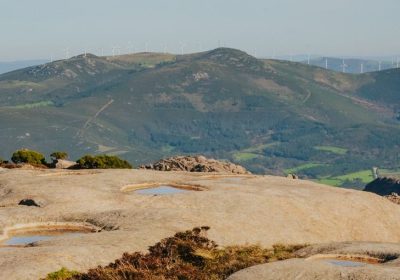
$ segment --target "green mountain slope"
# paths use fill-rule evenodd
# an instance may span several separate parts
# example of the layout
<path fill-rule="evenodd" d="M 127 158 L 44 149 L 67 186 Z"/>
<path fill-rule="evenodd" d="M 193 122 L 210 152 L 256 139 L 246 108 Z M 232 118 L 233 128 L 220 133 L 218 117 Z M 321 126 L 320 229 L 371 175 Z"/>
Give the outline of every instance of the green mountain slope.
<path fill-rule="evenodd" d="M 244 165 L 253 171 L 282 174 L 286 169 L 301 167 L 297 173 L 314 178 L 327 178 L 370 168 L 375 165 L 393 169 L 398 163 L 397 152 L 400 142 L 396 137 L 400 130 L 391 98 L 396 99 L 394 92 L 397 86 L 394 73 L 391 92 L 381 96 L 387 103 L 381 101 L 377 96 L 382 93 L 379 89 L 380 74 L 348 75 L 298 63 L 272 60 L 259 60 L 238 50 L 220 48 L 209 52 L 180 56 L 148 53 L 113 57 L 80 56 L 35 67 L 28 68 L 0 75 L 0 129 L 1 157 L 6 157 L 15 149 L 24 147 L 37 149 L 47 153 L 56 150 L 68 150 L 74 159 L 84 153 L 108 153 L 119 154 L 137 165 L 169 155 L 186 153 L 195 154 L 199 153 L 232 160 Z M 305 163 L 307 168 L 301 168 Z"/>

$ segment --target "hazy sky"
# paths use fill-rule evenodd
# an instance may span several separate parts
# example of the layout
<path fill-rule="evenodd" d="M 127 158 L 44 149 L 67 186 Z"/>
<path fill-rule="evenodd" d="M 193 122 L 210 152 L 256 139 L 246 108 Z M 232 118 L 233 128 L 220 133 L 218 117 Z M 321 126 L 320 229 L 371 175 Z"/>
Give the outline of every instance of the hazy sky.
<path fill-rule="evenodd" d="M 39 58 L 64 57 L 68 47 L 70 56 L 86 51 L 98 54 L 110 54 L 113 46 L 122 53 L 147 50 L 154 51 L 182 52 L 191 52 L 223 46 L 238 48 L 259 56 L 308 53 L 340 56 L 345 55 L 370 56 L 400 54 L 400 0 L 231 0 L 203 0 L 199 1 L 185 0 L 48 0 L 0 0 L 0 61 Z"/>

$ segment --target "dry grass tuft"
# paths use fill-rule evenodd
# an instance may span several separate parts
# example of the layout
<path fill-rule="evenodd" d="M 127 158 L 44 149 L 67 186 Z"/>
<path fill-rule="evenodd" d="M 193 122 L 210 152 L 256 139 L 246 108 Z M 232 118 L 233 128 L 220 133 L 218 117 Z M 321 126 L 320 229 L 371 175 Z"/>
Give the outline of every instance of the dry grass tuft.
<path fill-rule="evenodd" d="M 132 254 L 126 253 L 119 259 L 105 267 L 98 267 L 90 270 L 86 273 L 71 276 L 71 277 L 61 279 L 82 280 L 199 280 L 218 280 L 225 279 L 230 275 L 239 270 L 255 265 L 278 260 L 282 260 L 294 257 L 294 252 L 305 246 L 294 246 L 276 245 L 270 249 L 266 249 L 257 245 L 247 246 L 231 246 L 224 248 L 219 248 L 215 242 L 210 240 L 205 236 L 210 227 L 200 227 L 184 232 L 177 233 L 172 237 L 166 238 L 149 248 L 149 253 L 145 254 L 136 252 Z"/>

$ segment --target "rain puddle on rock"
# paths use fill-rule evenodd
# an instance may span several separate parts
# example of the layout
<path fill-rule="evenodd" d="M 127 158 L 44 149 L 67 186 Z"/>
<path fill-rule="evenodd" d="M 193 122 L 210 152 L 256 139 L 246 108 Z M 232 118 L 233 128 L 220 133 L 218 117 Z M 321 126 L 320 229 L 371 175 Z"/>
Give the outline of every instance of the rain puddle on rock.
<path fill-rule="evenodd" d="M 136 190 L 135 192 L 136 194 L 145 195 L 169 195 L 183 193 L 189 192 L 192 190 L 188 190 L 171 186 L 166 185 L 162 185 L 160 186 L 149 188 Z"/>
<path fill-rule="evenodd" d="M 368 263 L 354 261 L 340 260 L 332 259 L 327 260 L 325 261 L 331 264 L 336 266 L 349 267 L 361 267 L 366 265 Z"/>
<path fill-rule="evenodd" d="M 55 239 L 61 237 L 70 236 L 77 237 L 83 234 L 89 233 L 91 231 L 84 231 L 86 230 L 81 231 L 57 230 L 44 230 L 42 231 L 37 231 L 18 233 L 3 241 L 2 244 L 4 246 L 11 246 L 22 247 L 26 245 L 40 241 Z"/>

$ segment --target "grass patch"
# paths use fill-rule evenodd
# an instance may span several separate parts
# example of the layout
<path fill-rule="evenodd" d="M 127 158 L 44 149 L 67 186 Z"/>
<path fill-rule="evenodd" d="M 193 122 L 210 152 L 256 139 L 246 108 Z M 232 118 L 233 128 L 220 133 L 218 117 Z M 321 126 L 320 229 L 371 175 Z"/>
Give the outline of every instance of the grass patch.
<path fill-rule="evenodd" d="M 76 271 L 72 271 L 67 269 L 63 267 L 59 270 L 55 272 L 50 273 L 44 278 L 41 280 L 63 280 L 72 279 L 70 278 L 78 275 L 80 274 Z"/>
<path fill-rule="evenodd" d="M 98 267 L 90 270 L 86 273 L 73 276 L 70 279 L 79 280 L 94 280 L 101 279 L 124 280 L 155 280 L 159 279 L 194 280 L 219 280 L 225 279 L 230 275 L 242 269 L 255 265 L 285 259 L 294 258 L 294 252 L 304 247 L 305 245 L 294 246 L 278 245 L 274 245 L 273 248 L 266 249 L 256 245 L 250 246 L 232 246 L 221 248 L 213 241 L 209 240 L 205 235 L 209 227 L 202 227 L 184 232 L 180 232 L 171 237 L 162 240 L 149 248 L 149 252 L 145 254 L 137 252 L 132 254 L 126 253 L 119 259 L 105 267 Z"/>
<path fill-rule="evenodd" d="M 313 180 L 319 183 L 332 186 L 336 186 L 336 187 L 340 186 L 343 182 L 344 181 L 334 178 L 321 178 L 319 179 Z"/>
<path fill-rule="evenodd" d="M 346 154 L 348 150 L 347 149 L 333 146 L 316 146 L 315 149 L 318 150 L 328 152 L 335 154 L 342 155 Z"/>
<path fill-rule="evenodd" d="M 257 158 L 263 157 L 263 150 L 269 147 L 273 147 L 275 145 L 279 144 L 279 142 L 272 142 L 274 143 L 263 144 L 252 147 L 251 147 L 235 152 L 232 153 L 232 156 L 235 161 L 249 161 L 254 159 Z"/>
<path fill-rule="evenodd" d="M 347 175 L 337 176 L 336 178 L 344 181 L 345 180 L 351 180 L 349 181 L 356 180 L 360 180 L 364 183 L 368 183 L 372 181 L 373 179 L 372 173 L 371 170 L 363 170 L 357 172 L 346 174 Z"/>
<path fill-rule="evenodd" d="M 254 153 L 242 152 L 238 152 L 233 154 L 233 157 L 235 161 L 246 161 L 254 159 L 258 157 L 259 157 L 259 155 Z"/>
<path fill-rule="evenodd" d="M 55 104 L 51 101 L 41 101 L 43 102 L 38 102 L 34 103 L 24 104 L 13 106 L 8 107 L 8 108 L 17 109 L 29 109 L 33 108 L 46 107 L 52 106 Z"/>
<path fill-rule="evenodd" d="M 329 177 L 320 178 L 315 180 L 317 182 L 323 184 L 334 186 L 341 186 L 347 181 L 359 181 L 363 183 L 363 184 L 367 184 L 372 181 L 373 181 L 373 178 L 371 170 L 363 170 L 361 171 L 355 172 L 339 176 Z"/>
<path fill-rule="evenodd" d="M 284 170 L 284 173 L 287 174 L 291 174 L 300 172 L 300 171 L 316 167 L 324 166 L 326 164 L 320 163 L 305 163 L 307 164 L 300 165 L 293 168 L 289 168 Z"/>

